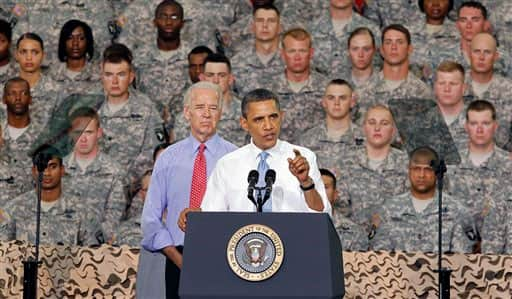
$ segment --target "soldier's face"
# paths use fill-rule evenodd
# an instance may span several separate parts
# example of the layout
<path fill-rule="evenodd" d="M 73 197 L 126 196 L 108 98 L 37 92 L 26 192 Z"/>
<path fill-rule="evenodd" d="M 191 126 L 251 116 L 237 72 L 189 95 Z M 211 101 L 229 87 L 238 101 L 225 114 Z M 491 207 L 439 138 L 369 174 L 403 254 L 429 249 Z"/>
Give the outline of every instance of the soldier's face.
<path fill-rule="evenodd" d="M 218 98 L 216 92 L 210 89 L 195 88 L 191 96 L 191 100 L 189 105 L 185 105 L 184 110 L 185 118 L 189 121 L 192 135 L 201 141 L 205 141 L 210 137 L 214 135 L 216 131 L 216 127 L 221 115 L 221 110 L 218 104 Z"/>
<path fill-rule="evenodd" d="M 330 177 L 326 175 L 322 175 L 321 177 L 325 187 L 327 197 L 332 207 L 335 203 L 337 198 L 337 192 L 334 186 L 334 180 Z"/>
<path fill-rule="evenodd" d="M 80 59 L 85 57 L 87 48 L 87 41 L 83 27 L 77 27 L 72 31 L 71 35 L 67 38 L 66 43 L 66 52 L 68 58 L 76 59 Z"/>
<path fill-rule="evenodd" d="M 409 178 L 411 185 L 411 189 L 416 193 L 423 194 L 432 192 L 436 186 L 436 177 L 434 171 L 430 165 L 430 161 L 411 161 L 409 164 Z"/>
<path fill-rule="evenodd" d="M 180 13 L 177 7 L 173 5 L 166 5 L 160 9 L 157 13 L 154 20 L 154 24 L 157 28 L 158 33 L 158 37 L 167 40 L 174 40 L 180 36 L 180 32 L 184 24 L 183 17 Z"/>
<path fill-rule="evenodd" d="M 430 20 L 442 21 L 448 13 L 449 4 L 449 0 L 425 0 L 423 4 L 424 6 L 424 10 L 427 17 L 427 21 Z"/>
<path fill-rule="evenodd" d="M 361 70 L 365 70 L 369 68 L 372 64 L 373 57 L 376 50 L 371 38 L 370 34 L 360 34 L 353 37 L 350 42 L 349 50 L 349 54 L 350 58 L 353 68 Z"/>
<path fill-rule="evenodd" d="M 371 109 L 367 112 L 367 116 L 364 123 L 363 128 L 368 145 L 374 148 L 381 148 L 390 145 L 393 139 L 396 130 L 394 124 L 393 119 L 391 114 L 388 110 L 377 108 L 379 109 Z"/>
<path fill-rule="evenodd" d="M 265 150 L 272 148 L 276 143 L 279 136 L 283 114 L 277 107 L 275 101 L 271 100 L 265 100 L 267 101 L 252 102 L 247 105 L 247 110 L 246 117 L 241 116 L 240 123 L 242 128 L 249 133 L 252 138 L 254 144 L 260 149 Z"/>
<path fill-rule="evenodd" d="M 76 154 L 82 157 L 94 158 L 98 151 L 98 142 L 102 135 L 102 130 L 96 120 L 86 117 L 77 117 L 72 123 L 71 134 L 74 144 L 75 142 L 74 149 Z"/>
<path fill-rule="evenodd" d="M 253 17 L 253 21 L 252 28 L 255 35 L 256 40 L 261 41 L 272 41 L 278 38 L 280 31 L 280 20 L 278 15 L 274 10 L 258 9 L 255 13 Z"/>
<path fill-rule="evenodd" d="M 436 100 L 440 106 L 448 107 L 462 104 L 465 87 L 463 75 L 459 71 L 447 72 L 440 72 L 440 71 L 436 73 L 436 79 L 434 85 L 434 89 Z"/>
<path fill-rule="evenodd" d="M 313 56 L 313 50 L 310 45 L 310 41 L 308 39 L 302 40 L 297 40 L 292 37 L 288 36 L 284 41 L 284 47 L 281 51 L 283 60 L 285 62 L 287 71 L 294 73 L 303 73 L 309 69 L 310 65 L 310 61 Z"/>
<path fill-rule="evenodd" d="M 55 158 L 50 160 L 46 168 L 43 173 L 42 190 L 52 190 L 58 187 L 60 187 L 61 183 L 61 179 L 64 174 L 64 169 L 63 165 L 59 161 L 59 160 Z M 37 167 L 33 166 L 32 168 L 32 172 L 34 179 L 37 179 L 38 175 Z"/>
<path fill-rule="evenodd" d="M 465 129 L 468 134 L 471 145 L 481 147 L 485 147 L 493 144 L 494 140 L 494 136 L 498 126 L 496 121 L 492 117 L 492 112 L 488 110 L 478 111 L 470 110 L 468 113 L 468 118 L 465 125 Z"/>
<path fill-rule="evenodd" d="M 8 58 L 9 56 L 9 51 L 10 43 L 6 36 L 4 34 L 0 33 L 0 61 L 1 61 Z"/>
<path fill-rule="evenodd" d="M 3 101 L 7 108 L 8 113 L 17 116 L 21 116 L 29 114 L 29 106 L 31 102 L 30 90 L 27 82 L 11 82 L 8 87 L 3 97 Z"/>
<path fill-rule="evenodd" d="M 230 71 L 226 63 L 217 63 L 209 62 L 205 64 L 205 68 L 203 73 L 199 75 L 201 80 L 211 82 L 220 86 L 222 90 L 223 94 L 225 94 L 229 91 L 234 80 L 233 76 Z"/>
<path fill-rule="evenodd" d="M 326 89 L 325 95 L 322 100 L 322 105 L 326 112 L 327 116 L 333 119 L 340 120 L 350 116 L 350 109 L 355 105 L 355 101 L 352 95 L 352 90 L 346 85 L 330 84 Z"/>
<path fill-rule="evenodd" d="M 17 48 L 16 55 L 16 59 L 20 66 L 21 70 L 30 73 L 40 71 L 40 67 L 42 62 L 44 58 L 44 53 L 40 43 L 37 41 L 30 39 L 22 39 Z"/>
<path fill-rule="evenodd" d="M 381 53 L 383 57 L 386 64 L 393 66 L 403 65 L 403 64 L 408 62 L 408 58 L 410 53 L 412 53 L 412 45 L 408 44 L 407 39 L 405 34 L 399 31 L 395 30 L 388 30 L 385 34 L 381 48 Z"/>
<path fill-rule="evenodd" d="M 465 7 L 460 10 L 458 18 L 456 22 L 457 29 L 460 31 L 461 37 L 467 41 L 471 41 L 476 34 L 487 31 L 489 30 L 490 24 L 484 17 L 479 9 L 470 7 Z"/>
<path fill-rule="evenodd" d="M 127 61 L 123 61 L 119 63 L 104 62 L 102 69 L 102 78 L 103 86 L 108 98 L 120 98 L 127 97 L 129 93 L 128 91 L 130 84 L 134 81 L 135 76 L 130 66 Z"/>
<path fill-rule="evenodd" d="M 496 48 L 496 44 L 492 36 L 485 34 L 475 36 L 471 44 L 470 60 L 471 64 L 471 68 L 473 72 L 480 73 L 492 73 L 495 61 L 499 58 L 499 56 Z"/>
<path fill-rule="evenodd" d="M 200 74 L 203 73 L 204 69 L 204 62 L 208 54 L 204 53 L 197 53 L 199 54 L 194 54 L 190 55 L 189 60 L 188 70 L 189 72 L 189 76 L 192 83 L 196 83 L 196 82 L 200 81 Z"/>
<path fill-rule="evenodd" d="M 353 0 L 331 0 L 330 2 L 330 6 L 339 9 L 346 9 L 350 7 L 351 9 Z"/>

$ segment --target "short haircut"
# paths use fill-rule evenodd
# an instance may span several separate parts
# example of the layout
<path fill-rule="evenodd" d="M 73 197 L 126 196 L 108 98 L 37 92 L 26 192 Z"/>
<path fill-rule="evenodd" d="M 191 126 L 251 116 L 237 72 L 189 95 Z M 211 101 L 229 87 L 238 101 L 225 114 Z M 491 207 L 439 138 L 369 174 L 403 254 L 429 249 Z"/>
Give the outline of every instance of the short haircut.
<path fill-rule="evenodd" d="M 272 3 L 264 3 L 266 4 L 255 5 L 253 9 L 253 16 L 256 14 L 257 10 L 262 9 L 267 10 L 271 10 L 275 11 L 278 17 L 280 17 L 280 12 L 278 8 Z"/>
<path fill-rule="evenodd" d="M 369 28 L 365 27 L 359 27 L 357 28 L 351 32 L 347 42 L 348 47 L 350 47 L 351 42 L 354 37 L 356 36 L 363 35 L 369 35 L 371 39 L 372 43 L 372 46 L 375 47 L 375 37 L 373 33 Z"/>
<path fill-rule="evenodd" d="M 465 2 L 460 5 L 457 11 L 457 17 L 461 16 L 460 15 L 461 10 L 464 8 L 472 8 L 480 10 L 484 19 L 487 20 L 488 18 L 488 13 L 487 9 L 483 4 L 478 1 L 467 1 L 469 2 Z"/>
<path fill-rule="evenodd" d="M 409 164 L 413 163 L 418 163 L 428 161 L 430 165 L 431 161 L 432 162 L 436 165 L 438 165 L 439 161 L 439 157 L 436 151 L 430 147 L 428 146 L 421 146 L 411 151 L 410 156 Z"/>
<path fill-rule="evenodd" d="M 218 106 L 220 110 L 222 108 L 223 100 L 223 94 L 221 89 L 219 85 L 206 81 L 200 81 L 195 83 L 187 89 L 187 90 L 184 97 L 184 105 L 186 106 L 190 106 L 191 101 L 194 90 L 199 89 L 207 89 L 215 91 L 216 94 L 218 99 Z"/>
<path fill-rule="evenodd" d="M 229 58 L 228 59 L 225 55 L 218 53 L 209 53 L 204 62 L 205 65 L 210 62 L 211 63 L 223 63 L 227 65 L 229 71 L 231 72 L 231 64 Z"/>
<path fill-rule="evenodd" d="M 155 162 L 156 158 L 157 155 L 159 151 L 165 149 L 172 144 L 165 142 L 159 144 L 154 148 L 153 155 L 153 162 Z"/>
<path fill-rule="evenodd" d="M 472 111 L 481 112 L 486 111 L 490 111 L 492 116 L 492 120 L 496 120 L 496 111 L 494 105 L 488 101 L 484 100 L 475 100 L 470 103 L 466 111 L 466 118 L 467 122 L 469 119 L 469 112 Z"/>
<path fill-rule="evenodd" d="M 86 52 L 89 56 L 88 61 L 92 60 L 94 55 L 94 40 L 92 30 L 90 26 L 86 23 L 79 20 L 70 20 L 64 24 L 61 30 L 59 39 L 58 52 L 58 57 L 61 62 L 65 62 L 67 57 L 66 45 L 66 41 L 68 40 L 72 33 L 76 28 L 82 28 L 84 32 L 85 37 L 87 44 L 86 48 Z"/>
<path fill-rule="evenodd" d="M 9 42 L 9 44 L 12 40 L 12 29 L 11 24 L 6 21 L 2 19 L 0 19 L 0 34 L 3 34 Z"/>
<path fill-rule="evenodd" d="M 4 85 L 4 95 L 6 94 L 8 89 L 12 83 L 25 83 L 28 91 L 29 96 L 30 94 L 30 86 L 28 82 L 24 79 L 20 77 L 14 77 L 9 79 L 8 79 Z"/>
<path fill-rule="evenodd" d="M 388 112 L 391 116 L 391 118 L 394 124 L 394 117 L 389 107 L 383 104 L 377 103 L 378 104 L 371 105 L 366 112 L 364 116 L 364 122 L 366 122 L 368 117 L 369 113 L 374 110 L 383 110 Z"/>
<path fill-rule="evenodd" d="M 132 63 L 133 57 L 131 50 L 128 47 L 123 44 L 119 43 L 113 43 L 104 50 L 103 55 L 103 64 L 107 63 L 112 63 L 119 64 L 117 63 L 127 62 L 131 67 Z"/>
<path fill-rule="evenodd" d="M 295 28 L 290 29 L 283 34 L 281 42 L 282 48 L 285 48 L 285 40 L 288 36 L 296 40 L 302 41 L 307 40 L 309 41 L 309 47 L 312 47 L 312 39 L 310 33 L 309 33 L 304 29 L 299 27 L 295 27 Z"/>
<path fill-rule="evenodd" d="M 40 45 L 42 50 L 44 51 L 44 44 L 42 38 L 37 34 L 32 32 L 28 32 L 23 34 L 18 38 L 16 45 L 16 48 L 19 48 L 21 41 L 26 39 L 31 40 L 37 41 Z"/>
<path fill-rule="evenodd" d="M 190 51 L 188 55 L 188 60 L 190 60 L 191 56 L 191 55 L 198 54 L 206 54 L 208 55 L 213 53 L 213 52 L 209 47 L 202 45 L 198 46 L 197 46 Z"/>
<path fill-rule="evenodd" d="M 269 90 L 259 88 L 261 89 L 255 89 L 249 92 L 244 96 L 242 100 L 241 107 L 242 116 L 247 119 L 247 115 L 248 105 L 250 103 L 261 102 L 270 100 L 275 102 L 277 109 L 280 110 L 280 105 L 279 100 L 276 94 Z"/>
<path fill-rule="evenodd" d="M 331 178 L 333 182 L 333 187 L 336 188 L 337 184 L 337 180 L 334 174 L 329 170 L 325 168 L 321 168 L 319 169 L 321 176 L 326 176 Z"/>
<path fill-rule="evenodd" d="M 91 107 L 84 106 L 76 109 L 77 110 L 72 111 L 69 117 L 70 125 L 74 121 L 79 118 L 89 118 L 96 121 L 98 127 L 100 127 L 100 118 L 98 113 L 95 109 Z"/>
<path fill-rule="evenodd" d="M 418 5 L 421 12 L 425 13 L 424 8 L 424 0 L 418 0 Z M 448 8 L 448 12 L 449 12 L 453 9 L 454 3 L 454 1 L 453 0 L 449 0 Z"/>
<path fill-rule="evenodd" d="M 156 8 L 155 11 L 155 18 L 157 18 L 160 11 L 165 7 L 169 6 L 173 6 L 177 8 L 181 19 L 182 21 L 184 17 L 184 10 L 182 5 L 176 1 L 172 0 L 165 0 L 161 2 L 160 2 Z M 186 1 L 188 0 L 184 0 Z"/>
<path fill-rule="evenodd" d="M 38 158 L 42 156 L 45 156 L 50 159 L 48 161 L 52 159 L 57 159 L 60 165 L 63 166 L 62 162 L 63 156 L 60 150 L 55 147 L 52 145 L 47 144 L 43 144 L 36 149 L 32 155 L 32 160 L 33 166 L 37 166 L 38 162 Z"/>
<path fill-rule="evenodd" d="M 462 75 L 462 79 L 464 83 L 465 71 L 465 70 L 463 66 L 459 63 L 454 61 L 446 60 L 444 61 L 438 66 L 436 72 L 442 72 L 447 73 L 458 72 Z"/>
<path fill-rule="evenodd" d="M 347 86 L 352 92 L 353 90 L 353 89 L 350 83 L 343 79 L 341 79 L 337 78 L 330 81 L 327 85 L 327 87 L 332 86 L 330 85 L 334 85 Z"/>
<path fill-rule="evenodd" d="M 386 26 L 382 31 L 381 42 L 384 43 L 386 33 L 391 30 L 399 31 L 399 32 L 403 33 L 406 37 L 407 42 L 410 46 L 411 42 L 411 35 L 408 29 L 404 26 L 400 24 L 393 24 Z"/>

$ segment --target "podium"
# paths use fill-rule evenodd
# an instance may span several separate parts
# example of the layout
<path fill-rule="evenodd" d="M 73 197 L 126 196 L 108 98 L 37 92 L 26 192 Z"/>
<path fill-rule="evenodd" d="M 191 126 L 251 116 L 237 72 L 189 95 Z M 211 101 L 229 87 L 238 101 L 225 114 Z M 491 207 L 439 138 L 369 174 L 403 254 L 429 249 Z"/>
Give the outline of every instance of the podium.
<path fill-rule="evenodd" d="M 188 214 L 187 229 L 184 245 L 183 264 L 180 281 L 179 293 L 181 298 L 189 299 L 210 298 L 342 298 L 344 294 L 344 283 L 342 253 L 340 241 L 329 216 L 323 213 L 253 213 L 231 212 L 200 212 Z"/>

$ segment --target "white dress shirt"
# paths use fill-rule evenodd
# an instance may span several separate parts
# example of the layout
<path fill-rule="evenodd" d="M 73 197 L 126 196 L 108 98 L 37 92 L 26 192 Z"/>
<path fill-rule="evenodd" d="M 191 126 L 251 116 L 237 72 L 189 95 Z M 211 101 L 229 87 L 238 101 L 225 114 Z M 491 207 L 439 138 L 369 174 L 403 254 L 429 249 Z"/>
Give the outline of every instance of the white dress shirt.
<path fill-rule="evenodd" d="M 262 151 L 251 142 L 239 149 L 227 154 L 218 161 L 208 181 L 207 189 L 200 208 L 204 211 L 228 211 L 247 212 L 256 211 L 256 206 L 248 199 L 247 194 L 248 183 L 247 178 L 250 170 L 257 170 L 259 160 L 258 156 Z M 327 199 L 324 185 L 317 164 L 315 154 L 309 149 L 291 144 L 285 141 L 278 140 L 273 148 L 266 150 L 270 155 L 266 160 L 270 168 L 276 171 L 276 180 L 273 186 L 271 199 L 273 212 L 319 212 L 309 208 L 305 200 L 304 192 L 300 188 L 299 180 L 290 172 L 287 158 L 295 158 L 294 149 L 299 150 L 302 156 L 306 158 L 310 166 L 309 175 L 312 179 L 324 205 L 324 212 L 331 214 L 331 207 Z"/>

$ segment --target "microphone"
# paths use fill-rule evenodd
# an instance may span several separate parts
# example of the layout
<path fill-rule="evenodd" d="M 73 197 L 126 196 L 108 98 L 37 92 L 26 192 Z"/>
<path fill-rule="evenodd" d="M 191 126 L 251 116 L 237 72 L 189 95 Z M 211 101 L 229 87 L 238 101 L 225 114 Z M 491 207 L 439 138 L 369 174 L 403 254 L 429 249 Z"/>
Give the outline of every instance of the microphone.
<path fill-rule="evenodd" d="M 257 183 L 259 179 L 259 174 L 257 170 L 251 170 L 248 175 L 248 178 L 247 178 L 249 185 L 249 187 L 254 187 Z"/>
<path fill-rule="evenodd" d="M 276 178 L 276 174 L 275 170 L 271 169 L 268 169 L 265 175 L 265 182 L 267 187 L 268 187 L 272 186 L 275 182 Z"/>

